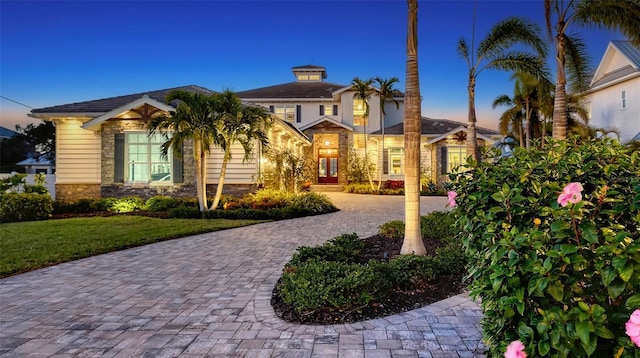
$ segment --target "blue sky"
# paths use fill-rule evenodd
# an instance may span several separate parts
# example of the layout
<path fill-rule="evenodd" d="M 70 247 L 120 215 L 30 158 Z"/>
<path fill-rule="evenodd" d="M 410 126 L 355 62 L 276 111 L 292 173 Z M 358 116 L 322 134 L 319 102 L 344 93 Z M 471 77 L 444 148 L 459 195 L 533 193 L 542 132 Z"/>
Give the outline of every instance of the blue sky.
<path fill-rule="evenodd" d="M 291 67 L 309 64 L 326 66 L 329 82 L 348 85 L 354 77 L 399 77 L 398 89 L 404 90 L 407 7 L 405 0 L 351 0 L 247 1 L 241 0 L 209 1 L 0 1 L 0 96 L 0 125 L 13 129 L 16 124 L 39 123 L 25 115 L 31 110 L 12 101 L 36 108 L 193 84 L 216 90 L 230 89 L 239 91 L 294 81 Z M 539 24 L 545 32 L 543 0 L 419 0 L 419 60 L 423 116 L 466 121 L 467 105 L 467 65 L 456 53 L 457 41 L 463 37 L 471 41 L 474 6 L 477 12 L 475 31 L 476 39 L 483 37 L 494 24 L 509 16 L 523 16 Z M 501 109 L 491 110 L 491 103 L 499 94 L 512 94 L 513 85 L 509 73 L 485 71 L 478 77 L 476 102 L 479 125 L 496 129 Z M 597 66 L 610 40 L 624 39 L 620 33 L 573 27 L 573 31 L 580 32 L 587 43 L 593 66 Z"/>

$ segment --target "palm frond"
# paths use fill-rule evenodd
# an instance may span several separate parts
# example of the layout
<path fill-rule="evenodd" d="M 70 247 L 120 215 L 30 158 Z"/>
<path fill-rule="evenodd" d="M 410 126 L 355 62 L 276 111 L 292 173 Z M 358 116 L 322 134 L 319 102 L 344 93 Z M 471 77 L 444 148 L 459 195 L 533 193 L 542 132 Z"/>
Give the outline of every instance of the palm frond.
<path fill-rule="evenodd" d="M 571 92 L 578 93 L 588 90 L 590 81 L 592 77 L 590 58 L 587 52 L 586 45 L 582 39 L 578 34 L 573 34 L 569 35 L 565 34 L 565 52 L 567 77 Z"/>
<path fill-rule="evenodd" d="M 499 57 L 493 58 L 482 68 L 478 70 L 478 73 L 485 69 L 495 69 L 516 72 L 525 72 L 537 77 L 545 77 L 546 71 L 542 62 L 538 57 L 530 54 L 517 51 L 512 51 Z"/>
<path fill-rule="evenodd" d="M 630 40 L 640 47 L 640 0 L 581 0 L 575 6 L 574 20 L 577 24 L 584 25 L 593 25 L 599 28 L 617 30 L 621 32 Z"/>
<path fill-rule="evenodd" d="M 486 57 L 494 58 L 498 57 L 512 46 L 519 43 L 532 48 L 536 54 L 543 58 L 546 56 L 547 48 L 546 42 L 539 37 L 540 29 L 538 25 L 518 17 L 510 17 L 498 23 L 492 27 L 488 35 L 480 42 L 476 53 L 479 60 Z"/>
<path fill-rule="evenodd" d="M 503 95 L 499 95 L 493 102 L 491 107 L 495 109 L 498 106 L 513 106 L 514 102 L 512 98 L 505 94 L 501 94 Z"/>
<path fill-rule="evenodd" d="M 465 60 L 467 62 L 468 68 L 472 68 L 470 57 L 470 52 L 468 46 L 468 45 L 465 39 L 460 39 L 458 42 L 457 51 L 459 56 Z"/>

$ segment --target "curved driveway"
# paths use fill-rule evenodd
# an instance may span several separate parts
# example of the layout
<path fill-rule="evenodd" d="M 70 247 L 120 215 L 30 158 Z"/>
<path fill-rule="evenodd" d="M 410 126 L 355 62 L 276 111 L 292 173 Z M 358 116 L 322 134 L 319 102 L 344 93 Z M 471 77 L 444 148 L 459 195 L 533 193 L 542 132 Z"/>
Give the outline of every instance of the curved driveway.
<path fill-rule="evenodd" d="M 326 193 L 341 211 L 330 214 L 268 223 L 177 239 L 75 261 L 0 280 L 0 355 L 8 357 L 34 356 L 83 357 L 403 357 L 482 357 L 481 335 L 478 324 L 481 314 L 479 307 L 462 294 L 429 306 L 394 316 L 360 323 L 312 326 L 290 324 L 276 317 L 270 305 L 271 292 L 285 264 L 298 247 L 316 245 L 343 233 L 355 232 L 364 237 L 375 234 L 379 225 L 390 220 L 403 218 L 404 197 L 359 195 L 330 192 Z M 425 197 L 421 201 L 422 213 L 445 209 L 446 199 Z"/>

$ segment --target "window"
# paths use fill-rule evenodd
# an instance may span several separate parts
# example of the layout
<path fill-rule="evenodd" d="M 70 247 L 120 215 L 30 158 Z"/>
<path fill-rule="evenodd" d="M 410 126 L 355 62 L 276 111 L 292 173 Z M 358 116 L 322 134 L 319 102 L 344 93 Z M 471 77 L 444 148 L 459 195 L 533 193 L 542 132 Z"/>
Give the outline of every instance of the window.
<path fill-rule="evenodd" d="M 365 146 L 365 135 L 363 134 L 355 134 L 354 132 L 353 137 L 354 147 L 355 149 L 364 148 Z"/>
<path fill-rule="evenodd" d="M 404 174 L 404 148 L 388 148 L 388 155 L 389 156 L 388 163 L 389 167 L 387 172 L 392 175 L 399 175 Z"/>
<path fill-rule="evenodd" d="M 126 135 L 125 156 L 126 160 L 125 171 L 125 181 L 130 182 L 171 182 L 171 152 L 163 158 L 161 152 L 161 146 L 166 140 L 163 136 L 157 133 L 151 136 L 144 132 L 128 132 Z"/>
<path fill-rule="evenodd" d="M 300 122 L 299 113 L 299 106 L 293 105 L 275 105 L 273 112 L 276 116 L 285 121 L 290 122 Z"/>
<path fill-rule="evenodd" d="M 319 115 L 325 115 L 330 116 L 337 115 L 337 105 L 320 105 L 319 110 Z"/>
<path fill-rule="evenodd" d="M 462 146 L 450 146 L 446 147 L 441 147 L 441 156 L 442 163 L 441 174 L 454 173 L 460 165 L 466 163 L 466 147 Z"/>
<path fill-rule="evenodd" d="M 364 100 L 354 98 L 353 101 L 353 125 L 356 126 L 365 126 L 367 125 L 365 115 L 366 109 Z"/>
<path fill-rule="evenodd" d="M 626 108 L 626 91 L 622 91 L 621 95 L 622 103 L 622 107 L 620 108 Z"/>
<path fill-rule="evenodd" d="M 299 81 L 318 81 L 321 79 L 320 76 L 321 75 L 315 74 L 308 75 L 306 74 L 299 74 L 298 73 L 297 78 Z"/>

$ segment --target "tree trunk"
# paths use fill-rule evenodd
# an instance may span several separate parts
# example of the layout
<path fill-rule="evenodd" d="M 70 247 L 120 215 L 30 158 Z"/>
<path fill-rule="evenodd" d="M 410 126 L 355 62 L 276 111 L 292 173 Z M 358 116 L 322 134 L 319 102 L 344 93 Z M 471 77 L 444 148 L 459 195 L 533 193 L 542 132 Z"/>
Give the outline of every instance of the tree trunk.
<path fill-rule="evenodd" d="M 368 180 L 371 188 L 371 190 L 375 190 L 375 186 L 374 186 L 370 168 L 371 167 L 371 163 L 369 159 L 368 150 L 368 139 L 367 132 L 368 116 L 365 116 L 364 119 L 363 131 L 364 141 L 364 149 L 365 155 L 364 153 L 365 167 L 366 171 Z"/>
<path fill-rule="evenodd" d="M 417 0 L 408 0 L 408 24 L 407 47 L 405 103 L 404 118 L 405 178 L 405 232 L 403 244 L 400 253 L 422 255 L 427 253 L 421 236 L 420 221 L 420 194 L 419 190 L 420 168 L 421 105 L 421 99 L 419 81 L 417 46 L 417 12 L 418 4 Z"/>
<path fill-rule="evenodd" d="M 380 113 L 381 117 L 380 121 L 382 138 L 382 149 L 380 153 L 382 153 L 383 157 L 384 157 L 384 141 L 385 137 L 384 126 L 384 114 Z M 380 167 L 382 168 L 379 168 L 379 175 L 377 188 L 378 192 L 380 191 L 382 179 L 384 171 L 384 167 Z M 382 162 L 384 166 L 384 158 L 383 158 Z M 382 98 L 379 100 L 383 100 Z"/>
<path fill-rule="evenodd" d="M 560 140 L 566 139 L 567 133 L 567 115 L 566 92 L 565 59 L 565 48 L 564 37 L 560 32 L 556 36 L 556 63 L 557 67 L 556 76 L 556 86 L 554 102 L 553 117 L 553 129 L 552 133 L 553 139 Z M 558 28 L 562 28 L 565 25 L 559 21 Z"/>
<path fill-rule="evenodd" d="M 215 211 L 219 203 L 223 190 L 224 181 L 225 179 L 227 166 L 230 154 L 230 145 L 228 145 L 225 151 L 222 163 L 219 180 L 217 185 L 216 192 L 212 206 Z"/>
<path fill-rule="evenodd" d="M 206 195 L 206 191 L 203 191 L 203 187 L 202 183 L 206 180 L 204 180 L 203 162 L 201 152 L 202 154 L 201 142 L 198 140 L 194 140 L 194 156 L 196 167 L 196 192 L 200 211 L 205 211 L 207 208 Z M 204 188 L 206 189 L 206 185 Z"/>
<path fill-rule="evenodd" d="M 475 84 L 476 80 L 475 76 L 470 69 L 468 91 L 468 121 L 466 149 L 466 155 L 471 157 L 475 160 L 479 159 L 478 158 L 477 133 L 476 129 L 476 125 L 475 94 Z"/>
<path fill-rule="evenodd" d="M 531 111 L 529 103 L 529 102 L 528 98 L 525 103 L 525 122 L 524 126 L 525 136 L 525 144 L 527 149 L 529 149 L 531 145 L 531 125 L 530 121 L 531 117 Z"/>

